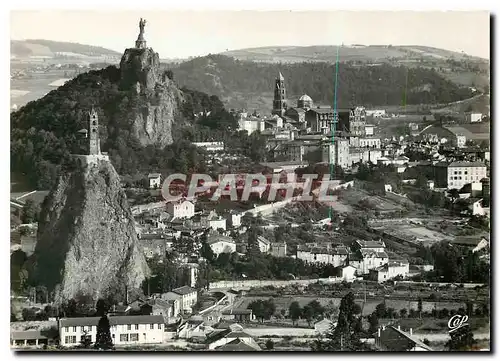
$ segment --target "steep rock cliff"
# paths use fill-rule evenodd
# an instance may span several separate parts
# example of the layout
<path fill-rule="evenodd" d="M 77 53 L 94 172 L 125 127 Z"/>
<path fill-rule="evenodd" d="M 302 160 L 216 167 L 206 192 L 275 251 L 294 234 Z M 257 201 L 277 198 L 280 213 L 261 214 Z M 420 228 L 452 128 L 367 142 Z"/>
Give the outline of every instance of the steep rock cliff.
<path fill-rule="evenodd" d="M 167 77 L 166 73 L 161 71 L 160 66 L 159 55 L 150 48 L 144 49 L 130 48 L 125 50 L 120 63 L 121 81 L 121 87 L 135 89 L 139 105 L 135 112 L 131 114 L 133 132 L 143 146 L 150 145 L 164 146 L 172 143 L 172 125 L 180 113 L 180 105 L 184 100 L 183 95 L 174 82 Z"/>
<path fill-rule="evenodd" d="M 133 219 L 125 194 L 121 188 L 119 176 L 109 161 L 94 158 L 91 164 L 80 163 L 81 159 L 75 161 L 72 168 L 59 177 L 56 187 L 51 191 L 43 205 L 40 217 L 38 232 L 38 240 L 35 252 L 35 273 L 39 282 L 55 293 L 56 302 L 72 298 L 79 294 L 87 294 L 96 299 L 110 295 L 124 295 L 126 289 L 130 290 L 140 287 L 142 282 L 150 273 L 137 240 Z"/>

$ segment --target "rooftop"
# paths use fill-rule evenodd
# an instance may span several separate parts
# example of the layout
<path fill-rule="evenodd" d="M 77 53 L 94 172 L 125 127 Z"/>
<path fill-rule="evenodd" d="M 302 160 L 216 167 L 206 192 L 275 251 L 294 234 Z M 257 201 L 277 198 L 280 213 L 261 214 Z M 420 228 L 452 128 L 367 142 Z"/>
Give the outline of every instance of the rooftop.
<path fill-rule="evenodd" d="M 191 287 L 187 286 L 183 286 L 172 290 L 172 292 L 181 295 L 185 295 L 190 294 L 196 292 L 197 292 L 197 290 Z"/>
<path fill-rule="evenodd" d="M 108 316 L 110 325 L 140 324 L 153 324 L 151 323 L 163 324 L 165 319 L 160 315 L 131 315 L 129 316 Z M 60 319 L 61 327 L 84 326 L 97 326 L 100 319 L 100 317 L 80 317 L 76 318 L 70 318 Z"/>
<path fill-rule="evenodd" d="M 487 166 L 483 163 L 479 162 L 472 162 L 460 161 L 456 161 L 458 162 L 453 162 L 449 164 L 449 167 L 485 167 Z"/>

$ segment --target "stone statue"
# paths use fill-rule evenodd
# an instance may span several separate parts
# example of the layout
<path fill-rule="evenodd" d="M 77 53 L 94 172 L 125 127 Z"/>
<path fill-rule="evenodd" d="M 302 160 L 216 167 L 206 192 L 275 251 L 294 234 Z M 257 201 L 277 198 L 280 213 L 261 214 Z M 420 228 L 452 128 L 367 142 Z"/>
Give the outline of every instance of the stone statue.
<path fill-rule="evenodd" d="M 146 24 L 146 20 L 141 18 L 139 24 L 140 32 L 140 36 L 144 34 L 144 28 Z"/>

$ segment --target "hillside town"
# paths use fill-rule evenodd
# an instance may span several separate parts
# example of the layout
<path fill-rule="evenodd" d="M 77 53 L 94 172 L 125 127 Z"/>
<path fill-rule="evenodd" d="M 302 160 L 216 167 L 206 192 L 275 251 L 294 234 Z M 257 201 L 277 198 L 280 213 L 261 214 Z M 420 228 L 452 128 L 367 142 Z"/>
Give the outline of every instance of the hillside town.
<path fill-rule="evenodd" d="M 82 151 L 71 153 L 72 168 L 61 168 L 69 175 L 51 191 L 11 192 L 11 217 L 20 221 L 11 225 L 11 347 L 17 350 L 115 349 L 120 350 L 293 351 L 450 351 L 449 319 L 457 315 L 468 318 L 467 330 L 474 338 L 473 350 L 490 350 L 490 114 L 464 111 L 458 119 L 438 114 L 400 112 L 382 107 L 374 109 L 355 103 L 346 109 L 329 104 L 318 104 L 305 93 L 296 100 L 287 97 L 287 79 L 279 71 L 273 81 L 273 105 L 267 114 L 231 109 L 239 134 L 260 139 L 262 159 L 257 162 L 235 151 L 226 138 L 191 143 L 206 156 L 199 161 L 207 171 L 204 178 L 191 171 L 182 182 L 172 182 L 172 174 L 153 166 L 137 180 L 118 175 L 111 164 L 116 154 L 104 151 L 102 108 L 88 107 L 83 129 L 77 131 Z M 112 268 L 114 260 L 87 260 L 84 256 L 105 253 L 90 234 L 93 226 L 111 230 L 109 252 L 117 252 L 133 270 L 117 282 L 115 294 L 94 298 L 101 290 L 93 274 L 81 279 L 64 278 L 60 286 L 53 286 L 45 274 L 33 278 L 53 248 L 50 232 L 65 231 L 64 222 L 75 223 L 69 236 L 75 239 L 60 274 L 77 274 L 77 262 Z M 144 33 L 145 20 L 141 19 L 135 47 L 126 50 L 122 63 L 131 57 L 149 56 Z M 342 316 L 357 319 L 354 333 L 337 344 L 334 335 L 342 329 Z M 133 289 L 130 274 L 144 275 Z M 253 184 L 255 173 L 263 177 L 265 184 Z M 121 277 L 125 263 L 118 263 L 115 273 Z M 70 203 L 82 196 L 82 210 Z M 95 288 L 83 288 L 86 279 L 96 283 Z M 137 93 L 150 86 L 137 82 Z M 306 176 L 313 174 L 319 176 L 310 185 Z M 131 241 L 119 243 L 116 234 Z M 160 86 L 171 86 L 165 76 Z M 194 192 L 187 179 L 196 180 Z M 296 188 L 288 192 L 289 179 Z M 227 173 L 237 176 L 228 182 Z M 196 116 L 210 116 L 210 110 Z M 67 204 L 60 213 L 59 203 Z"/>

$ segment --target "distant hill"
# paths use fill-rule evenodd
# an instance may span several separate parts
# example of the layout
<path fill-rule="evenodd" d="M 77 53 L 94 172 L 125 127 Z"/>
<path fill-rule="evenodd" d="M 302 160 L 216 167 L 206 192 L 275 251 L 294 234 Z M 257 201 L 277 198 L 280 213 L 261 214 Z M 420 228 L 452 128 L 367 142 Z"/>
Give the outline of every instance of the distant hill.
<path fill-rule="evenodd" d="M 62 42 L 39 39 L 32 39 L 28 40 L 11 40 L 11 56 L 21 58 L 37 56 L 56 57 L 60 56 L 75 57 L 91 57 L 114 56 L 121 56 L 120 52 L 101 47 L 68 42 Z"/>
<path fill-rule="evenodd" d="M 450 58 L 458 60 L 467 59 L 478 61 L 488 61 L 485 59 L 470 56 L 466 54 L 447 50 L 424 46 L 403 46 L 381 45 L 343 45 L 339 52 L 339 61 L 385 62 L 394 61 L 408 62 L 407 61 L 424 59 L 431 60 L 441 60 Z M 337 46 L 333 45 L 326 46 L 308 46 L 304 47 L 298 46 L 278 46 L 251 48 L 234 50 L 223 52 L 222 55 L 230 56 L 240 60 L 256 61 L 263 62 L 290 62 L 321 61 L 332 62 L 336 61 L 337 51 Z"/>
<path fill-rule="evenodd" d="M 303 94 L 310 95 L 315 103 L 333 105 L 335 76 L 335 64 L 328 62 L 308 62 L 273 64 L 261 62 L 241 61 L 222 55 L 211 55 L 204 57 L 199 57 L 172 67 L 176 81 L 182 86 L 194 88 L 206 93 L 216 95 L 227 103 L 229 107 L 252 109 L 269 112 L 272 106 L 273 82 L 279 70 L 285 77 L 289 106 L 296 106 L 296 100 Z M 409 68 L 401 65 L 395 66 L 383 63 L 378 66 L 360 66 L 350 63 L 340 63 L 339 68 L 337 103 L 339 107 L 348 106 L 353 102 L 367 106 L 375 106 L 413 104 L 442 104 L 454 102 L 472 97 L 474 93 L 470 88 L 457 85 L 439 74 L 436 70 L 420 67 Z"/>

